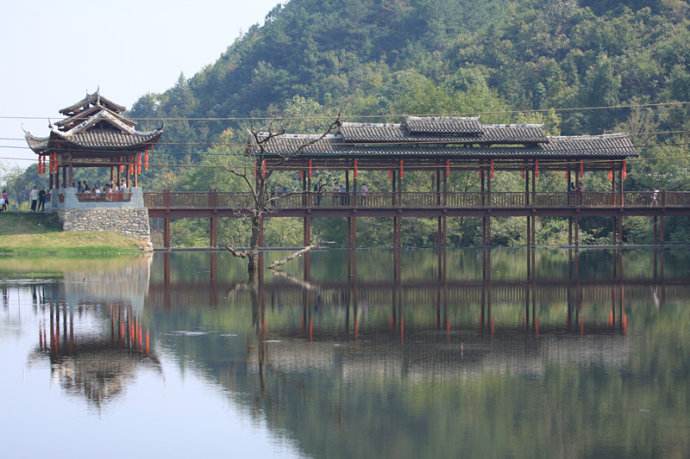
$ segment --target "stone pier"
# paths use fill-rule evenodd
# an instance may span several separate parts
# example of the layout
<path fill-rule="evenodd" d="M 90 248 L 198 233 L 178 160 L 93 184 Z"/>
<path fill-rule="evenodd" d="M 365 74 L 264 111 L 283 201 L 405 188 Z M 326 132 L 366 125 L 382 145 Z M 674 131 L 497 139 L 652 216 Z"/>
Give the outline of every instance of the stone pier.
<path fill-rule="evenodd" d="M 75 188 L 65 188 L 54 191 L 47 209 L 56 212 L 63 226 L 63 231 L 86 232 L 114 232 L 145 241 L 150 244 L 150 230 L 148 209 L 144 206 L 142 189 L 134 188 L 126 194 L 126 199 L 109 201 L 110 195 L 94 196 L 90 199 L 79 198 Z"/>

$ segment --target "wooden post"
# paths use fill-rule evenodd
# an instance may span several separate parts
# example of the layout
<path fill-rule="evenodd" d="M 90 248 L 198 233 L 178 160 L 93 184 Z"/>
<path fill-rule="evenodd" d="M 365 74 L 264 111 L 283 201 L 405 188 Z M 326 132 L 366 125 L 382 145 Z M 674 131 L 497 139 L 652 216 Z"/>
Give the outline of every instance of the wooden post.
<path fill-rule="evenodd" d="M 163 192 L 163 196 L 165 211 L 166 213 L 164 219 L 163 244 L 165 249 L 170 249 L 171 245 L 171 224 L 170 226 L 171 219 L 170 214 L 171 202 L 171 198 L 170 191 L 166 190 Z M 129 174 L 126 175 L 129 176 Z"/>
<path fill-rule="evenodd" d="M 526 220 L 526 237 L 527 259 L 527 271 L 528 279 L 531 279 L 532 268 L 531 263 L 531 253 L 532 239 L 531 241 L 532 233 L 531 229 L 532 221 L 531 214 L 528 213 Z M 530 205 L 530 172 L 529 161 L 525 159 L 524 166 L 524 203 L 527 210 L 529 213 Z M 527 309 L 527 322 L 529 322 L 529 309 Z M 527 302 L 529 299 L 529 291 L 526 292 Z"/>
<path fill-rule="evenodd" d="M 613 163 L 612 161 L 610 170 L 611 178 L 611 199 L 612 207 L 617 207 L 616 178 L 616 172 L 613 167 Z M 612 244 L 617 246 L 618 240 L 617 230 L 618 228 L 618 217 L 613 215 L 612 220 Z"/>
<path fill-rule="evenodd" d="M 218 217 L 214 215 L 209 218 L 209 225 L 210 243 L 210 247 L 212 248 L 216 248 L 217 246 L 217 231 Z"/>
<path fill-rule="evenodd" d="M 138 163 L 137 156 L 136 154 L 132 156 L 133 170 L 134 174 L 133 175 L 134 186 L 136 189 L 139 185 L 138 180 Z"/>
<path fill-rule="evenodd" d="M 310 246 L 312 242 L 312 233 L 311 216 L 308 215 L 303 218 L 303 243 L 304 247 Z M 303 276 L 305 281 L 309 281 L 311 277 L 311 255 L 308 251 L 304 256 L 303 265 L 304 269 Z"/>
<path fill-rule="evenodd" d="M 167 217 L 164 217 L 164 221 L 163 242 L 164 248 L 169 250 L 171 247 L 171 219 L 169 216 L 165 216 Z"/>
<path fill-rule="evenodd" d="M 396 173 L 395 169 L 394 169 L 390 171 L 391 185 L 391 204 L 394 208 L 396 205 L 396 194 L 397 189 L 396 178 Z"/>
<path fill-rule="evenodd" d="M 394 265 L 394 277 L 397 283 L 400 281 L 400 274 L 401 252 L 401 217 L 396 215 L 393 219 L 394 230 L 393 231 L 393 243 Z"/>
<path fill-rule="evenodd" d="M 217 190 L 211 190 L 208 194 L 208 206 L 212 213 L 212 215 L 209 220 L 209 232 L 210 248 L 217 248 L 217 226 L 218 222 L 217 211 Z"/>
<path fill-rule="evenodd" d="M 348 248 L 348 271 L 349 279 L 352 280 L 356 278 L 356 259 L 355 255 L 356 245 L 356 217 L 352 216 L 353 217 L 348 217 L 348 237 L 349 241 Z"/>

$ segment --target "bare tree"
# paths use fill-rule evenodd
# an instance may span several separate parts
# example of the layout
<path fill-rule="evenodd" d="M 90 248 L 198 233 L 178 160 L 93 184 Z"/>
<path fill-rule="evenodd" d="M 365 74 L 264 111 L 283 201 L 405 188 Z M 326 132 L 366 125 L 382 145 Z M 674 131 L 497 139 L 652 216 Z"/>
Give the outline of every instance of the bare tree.
<path fill-rule="evenodd" d="M 333 132 L 340 124 L 340 114 L 320 135 L 307 140 L 296 147 L 293 151 L 276 153 L 267 151 L 267 146 L 276 138 L 286 133 L 283 128 L 274 131 L 271 123 L 266 131 L 258 131 L 253 128 L 249 128 L 250 140 L 246 149 L 246 154 L 253 163 L 252 170 L 248 170 L 246 164 L 242 167 L 226 167 L 227 172 L 241 179 L 250 196 L 251 202 L 250 214 L 251 228 L 250 241 L 248 250 L 242 252 L 226 244 L 226 249 L 235 256 L 247 259 L 247 267 L 250 282 L 254 282 L 257 278 L 258 263 L 261 250 L 260 243 L 260 236 L 263 225 L 264 218 L 269 215 L 273 206 L 283 196 L 271 194 L 272 184 L 271 179 L 276 169 L 300 158 L 308 147 L 317 143 Z M 272 159 L 271 167 L 264 169 L 263 164 L 268 159 Z"/>

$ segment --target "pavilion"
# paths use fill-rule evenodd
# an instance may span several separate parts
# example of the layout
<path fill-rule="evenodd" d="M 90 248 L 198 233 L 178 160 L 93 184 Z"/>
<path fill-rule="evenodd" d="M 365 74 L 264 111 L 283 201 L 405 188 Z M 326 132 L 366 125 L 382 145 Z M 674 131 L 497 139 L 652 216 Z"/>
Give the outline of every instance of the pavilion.
<path fill-rule="evenodd" d="M 56 192 L 52 204 L 52 209 L 79 207 L 78 203 L 95 202 L 107 203 L 128 202 L 134 197 L 141 199 L 141 193 L 139 189 L 139 177 L 148 167 L 149 156 L 163 132 L 162 128 L 149 131 L 137 131 L 135 122 L 124 116 L 125 107 L 115 103 L 96 92 L 59 111 L 65 118 L 52 125 L 48 137 L 36 137 L 27 131 L 26 138 L 29 147 L 39 156 L 39 174 L 48 174 L 48 187 Z M 110 168 L 110 182 L 103 187 L 112 187 L 111 193 L 96 197 L 89 193 L 76 193 L 74 168 Z"/>
<path fill-rule="evenodd" d="M 29 146 L 38 156 L 38 171 L 40 175 L 47 174 L 51 201 L 46 204 L 46 210 L 58 212 L 65 230 L 80 231 L 113 231 L 149 239 L 149 222 L 139 178 L 149 167 L 149 158 L 163 131 L 162 127 L 149 131 L 137 131 L 135 122 L 124 115 L 126 108 L 104 97 L 98 91 L 59 111 L 65 118 L 51 125 L 48 137 L 37 137 L 28 132 L 24 135 Z M 75 181 L 75 168 L 109 168 L 109 180 L 99 184 L 98 190 L 92 182 L 88 190 L 80 189 Z"/>

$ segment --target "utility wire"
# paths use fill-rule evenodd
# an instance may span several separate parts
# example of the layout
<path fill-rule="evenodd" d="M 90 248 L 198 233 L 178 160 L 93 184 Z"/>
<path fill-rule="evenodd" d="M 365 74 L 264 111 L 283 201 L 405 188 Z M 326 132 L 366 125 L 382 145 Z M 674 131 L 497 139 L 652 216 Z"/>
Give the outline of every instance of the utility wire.
<path fill-rule="evenodd" d="M 404 145 L 427 144 L 451 144 L 460 145 L 460 143 L 452 142 L 454 138 L 450 136 L 439 136 L 437 140 L 411 139 L 407 141 L 385 141 L 349 142 L 344 141 L 338 142 L 330 142 L 331 145 L 356 145 L 360 146 L 383 145 Z M 246 142 L 225 142 L 203 141 L 177 142 L 173 141 L 169 142 L 162 141 L 153 143 L 145 143 L 141 145 L 156 146 L 166 145 L 170 146 L 177 145 L 193 145 L 220 146 L 246 146 Z M 690 134 L 690 130 L 672 130 L 668 131 L 650 131 L 645 135 L 665 135 Z M 25 141 L 26 139 L 22 137 L 0 137 L 1 141 Z M 289 135 L 294 133 L 285 133 L 286 138 L 281 135 L 277 136 L 276 139 L 290 139 Z M 572 138 L 583 137 L 590 137 L 590 135 L 573 135 Z M 475 143 L 492 143 L 488 140 L 481 141 L 479 140 Z M 313 134 L 314 137 L 319 137 L 321 134 Z M 462 139 L 469 139 L 469 137 L 462 137 Z M 569 136 L 557 136 L 555 137 L 570 137 Z M 595 137 L 599 135 L 591 135 L 591 137 Z M 602 135 L 613 135 L 611 133 Z M 499 145 L 496 142 L 492 145 Z M 23 148 L 30 148 L 22 145 Z M 327 137 L 324 139 L 333 139 Z M 0 148 L 4 148 L 1 144 Z"/>
<path fill-rule="evenodd" d="M 638 108 L 649 108 L 669 106 L 681 106 L 690 105 L 690 101 L 674 101 L 672 102 L 665 102 L 638 104 L 624 104 L 600 106 L 568 107 L 495 111 L 471 112 L 429 113 L 415 113 L 359 115 L 352 114 L 346 115 L 341 115 L 341 118 L 347 117 L 363 119 L 397 118 L 411 116 L 436 117 L 459 116 L 472 116 L 506 114 L 542 113 L 555 112 L 567 112 L 590 111 Z M 194 121 L 205 122 L 228 121 L 265 121 L 274 120 L 278 121 L 291 120 L 332 120 L 336 115 L 317 115 L 311 116 L 307 115 L 301 116 L 294 115 L 288 116 L 239 116 L 215 117 L 133 117 L 129 119 L 140 121 Z M 50 120 L 60 118 L 52 116 L 0 115 L 0 119 L 31 120 Z"/>

